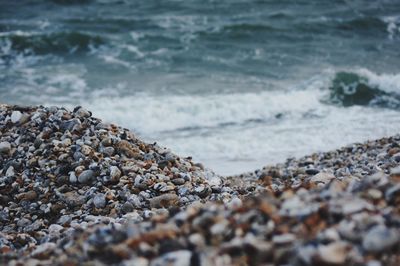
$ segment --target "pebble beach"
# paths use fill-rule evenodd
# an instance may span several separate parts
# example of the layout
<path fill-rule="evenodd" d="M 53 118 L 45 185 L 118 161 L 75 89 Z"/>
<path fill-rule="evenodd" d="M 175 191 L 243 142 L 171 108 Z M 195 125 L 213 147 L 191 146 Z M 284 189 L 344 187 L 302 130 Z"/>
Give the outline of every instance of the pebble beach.
<path fill-rule="evenodd" d="M 0 104 L 0 265 L 256 265 L 400 265 L 400 135 L 354 144 L 329 152 L 315 153 L 299 159 L 289 158 L 286 162 L 236 176 L 222 177 L 189 157 L 183 158 L 156 143 L 145 143 L 128 130 L 93 117 L 90 111 L 80 107 L 69 110 L 57 107 L 29 107 Z"/>

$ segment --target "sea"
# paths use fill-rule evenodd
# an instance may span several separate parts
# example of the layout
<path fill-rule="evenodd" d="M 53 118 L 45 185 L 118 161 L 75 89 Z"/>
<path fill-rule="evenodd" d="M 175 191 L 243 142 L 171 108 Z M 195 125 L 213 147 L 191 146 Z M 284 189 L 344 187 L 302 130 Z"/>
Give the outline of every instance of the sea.
<path fill-rule="evenodd" d="M 0 0 L 0 103 L 25 105 L 64 106 L 70 109 L 80 105 L 92 111 L 94 116 L 130 129 L 139 137 L 148 142 L 156 142 L 183 157 L 189 156 L 222 175 L 238 174 L 315 152 L 326 151 L 354 143 L 396 134 L 400 132 L 400 0 L 179 0 L 171 1 L 149 0 Z"/>

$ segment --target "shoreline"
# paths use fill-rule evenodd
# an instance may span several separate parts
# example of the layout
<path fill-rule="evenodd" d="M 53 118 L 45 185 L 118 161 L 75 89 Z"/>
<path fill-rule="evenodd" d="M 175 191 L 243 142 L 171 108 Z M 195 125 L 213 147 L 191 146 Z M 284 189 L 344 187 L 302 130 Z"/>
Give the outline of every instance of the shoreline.
<path fill-rule="evenodd" d="M 91 112 L 80 107 L 71 111 L 56 107 L 25 107 L 0 104 L 0 179 L 0 262 L 10 265 L 78 265 L 84 263 L 91 265 L 113 264 L 118 265 L 256 265 L 264 264 L 287 265 L 399 265 L 400 261 L 400 135 L 351 145 L 333 151 L 316 153 L 297 159 L 289 159 L 284 163 L 265 167 L 256 171 L 228 177 L 219 176 L 188 158 L 181 158 L 169 150 L 154 144 L 144 143 L 128 130 L 92 117 Z"/>

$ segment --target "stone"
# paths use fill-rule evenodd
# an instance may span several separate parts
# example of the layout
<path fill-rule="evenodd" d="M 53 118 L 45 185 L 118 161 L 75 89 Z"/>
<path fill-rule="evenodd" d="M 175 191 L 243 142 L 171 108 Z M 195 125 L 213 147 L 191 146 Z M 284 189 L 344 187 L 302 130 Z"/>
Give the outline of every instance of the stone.
<path fill-rule="evenodd" d="M 125 202 L 122 207 L 123 214 L 124 213 L 128 213 L 133 211 L 134 209 L 134 208 L 133 204 L 129 202 Z"/>
<path fill-rule="evenodd" d="M 111 180 L 116 181 L 118 181 L 121 175 L 121 172 L 117 166 L 111 166 L 110 169 L 110 174 Z"/>
<path fill-rule="evenodd" d="M 377 253 L 382 252 L 389 249 L 395 245 L 399 244 L 400 238 L 400 233 L 398 230 L 390 229 L 383 225 L 377 225 L 372 228 L 364 235 L 362 243 L 362 247 L 368 252 Z"/>
<path fill-rule="evenodd" d="M 11 144 L 8 142 L 6 141 L 2 141 L 4 142 L 0 142 L 0 153 L 9 153 L 11 149 Z"/>
<path fill-rule="evenodd" d="M 183 185 L 185 182 L 186 181 L 182 178 L 175 178 L 177 179 L 173 179 L 171 182 L 176 185 Z"/>
<path fill-rule="evenodd" d="M 21 120 L 22 116 L 22 113 L 19 111 L 13 111 L 11 115 L 11 122 L 13 123 L 17 123 Z"/>
<path fill-rule="evenodd" d="M 56 249 L 56 244 L 51 242 L 46 242 L 36 247 L 36 248 L 32 253 L 32 257 L 42 260 L 48 259 L 53 251 Z"/>
<path fill-rule="evenodd" d="M 312 260 L 317 257 L 317 248 L 311 245 L 305 245 L 307 246 L 302 246 L 297 249 L 297 254 L 296 254 L 299 260 L 300 261 L 306 265 L 312 265 Z M 316 265 L 318 265 L 317 262 Z M 303 265 L 302 263 L 301 265 Z"/>
<path fill-rule="evenodd" d="M 58 223 L 63 226 L 67 225 L 67 224 L 71 223 L 72 219 L 72 217 L 68 215 L 63 215 L 58 219 L 57 223 Z"/>
<path fill-rule="evenodd" d="M 395 154 L 391 157 L 395 160 L 395 161 L 399 163 L 400 161 L 400 152 Z"/>
<path fill-rule="evenodd" d="M 83 108 L 80 107 L 80 108 L 75 111 L 76 116 L 79 117 L 83 118 L 87 118 L 91 116 L 91 113 L 87 110 Z"/>
<path fill-rule="evenodd" d="M 134 186 L 142 190 L 144 190 L 148 188 L 148 186 L 146 180 L 143 176 L 139 175 L 138 174 L 135 178 L 134 182 Z"/>
<path fill-rule="evenodd" d="M 87 170 L 83 171 L 78 177 L 78 181 L 81 183 L 85 183 L 83 184 L 91 182 L 95 175 L 94 171 L 92 170 Z"/>
<path fill-rule="evenodd" d="M 349 201 L 343 200 L 342 203 L 342 207 L 343 213 L 347 215 L 359 212 L 363 210 L 368 210 L 373 211 L 375 206 L 366 201 L 362 199 L 355 199 L 353 200 L 347 200 Z"/>
<path fill-rule="evenodd" d="M 206 246 L 206 242 L 204 238 L 201 234 L 197 233 L 196 233 L 189 235 L 188 241 L 197 248 L 200 249 L 204 248 Z"/>
<path fill-rule="evenodd" d="M 295 241 L 296 238 L 295 235 L 288 233 L 287 234 L 275 235 L 273 236 L 272 241 L 275 245 L 284 245 L 289 244 Z"/>
<path fill-rule="evenodd" d="M 5 175 L 7 177 L 14 177 L 15 175 L 14 167 L 12 166 L 11 166 L 7 168 Z"/>
<path fill-rule="evenodd" d="M 87 156 L 91 155 L 91 154 L 93 151 L 91 147 L 87 145 L 82 145 L 80 151 L 84 157 L 83 157 L 84 159 L 86 155 Z"/>
<path fill-rule="evenodd" d="M 160 257 L 155 259 L 151 262 L 150 266 L 162 266 L 166 265 L 171 266 L 190 266 L 191 264 L 192 252 L 188 250 L 177 250 L 179 251 L 175 251 L 167 253 Z"/>
<path fill-rule="evenodd" d="M 104 208 L 106 205 L 106 199 L 104 194 L 99 193 L 98 195 L 97 193 L 93 200 L 93 202 L 96 208 Z"/>
<path fill-rule="evenodd" d="M 395 185 L 386 190 L 385 195 L 385 199 L 389 202 L 391 203 L 396 201 L 400 196 L 400 183 L 399 183 Z"/>
<path fill-rule="evenodd" d="M 332 179 L 335 179 L 335 176 L 333 174 L 321 172 L 315 175 L 310 178 L 310 182 L 315 183 L 320 183 L 324 184 L 324 185 L 329 183 Z"/>
<path fill-rule="evenodd" d="M 395 167 L 391 169 L 390 170 L 390 175 L 393 176 L 400 176 L 400 166 L 396 167 Z"/>
<path fill-rule="evenodd" d="M 85 155 L 83 153 L 79 152 L 75 152 L 73 155 L 73 159 L 74 157 L 75 161 L 79 161 L 85 159 Z"/>
<path fill-rule="evenodd" d="M 319 173 L 319 170 L 314 168 L 308 168 L 305 170 L 306 174 L 311 175 L 315 175 Z"/>
<path fill-rule="evenodd" d="M 400 183 L 400 166 L 393 168 L 390 170 L 390 178 L 392 182 L 396 183 Z"/>
<path fill-rule="evenodd" d="M 69 191 L 71 192 L 67 192 L 63 195 L 61 197 L 64 201 L 67 204 L 72 207 L 74 207 L 82 205 L 85 201 L 84 197 L 77 192 L 75 191 Z"/>
<path fill-rule="evenodd" d="M 36 199 L 37 197 L 37 193 L 35 191 L 31 190 L 32 191 L 29 191 L 25 193 L 22 194 L 21 197 L 23 200 L 32 201 Z"/>
<path fill-rule="evenodd" d="M 176 158 L 177 157 L 173 154 L 169 152 L 166 154 L 165 155 L 165 159 L 167 162 L 171 162 L 171 163 L 175 162 Z"/>
<path fill-rule="evenodd" d="M 367 262 L 366 266 L 382 266 L 382 263 L 379 261 L 375 260 L 371 260 Z"/>
<path fill-rule="evenodd" d="M 76 183 L 78 181 L 78 177 L 77 179 L 75 172 L 70 172 L 69 177 L 69 181 L 72 183 Z"/>
<path fill-rule="evenodd" d="M 197 186 L 194 190 L 197 195 L 202 198 L 206 197 L 211 193 L 211 189 L 210 188 L 205 186 L 206 185 L 200 185 L 198 186 Z"/>
<path fill-rule="evenodd" d="M 113 156 L 115 152 L 115 149 L 112 147 L 107 147 L 103 148 L 102 152 L 108 156 Z"/>
<path fill-rule="evenodd" d="M 380 190 L 376 189 L 369 189 L 367 193 L 368 193 L 368 196 L 372 199 L 377 200 L 381 198 L 382 198 L 383 194 Z"/>
<path fill-rule="evenodd" d="M 344 242 L 334 242 L 327 245 L 322 245 L 318 246 L 318 255 L 321 261 L 329 265 L 344 265 L 348 253 L 347 248 L 348 250 L 348 245 Z"/>
<path fill-rule="evenodd" d="M 179 201 L 179 197 L 175 194 L 164 194 L 153 198 L 149 200 L 150 202 L 150 206 L 153 208 L 159 208 L 164 207 L 175 206 Z"/>
<path fill-rule="evenodd" d="M 64 227 L 58 224 L 51 224 L 49 227 L 49 234 L 50 236 L 55 238 L 59 236 L 62 230 L 64 230 Z"/>
<path fill-rule="evenodd" d="M 17 223 L 18 227 L 22 227 L 23 228 L 31 224 L 32 223 L 29 219 L 23 218 L 21 219 L 19 219 Z"/>

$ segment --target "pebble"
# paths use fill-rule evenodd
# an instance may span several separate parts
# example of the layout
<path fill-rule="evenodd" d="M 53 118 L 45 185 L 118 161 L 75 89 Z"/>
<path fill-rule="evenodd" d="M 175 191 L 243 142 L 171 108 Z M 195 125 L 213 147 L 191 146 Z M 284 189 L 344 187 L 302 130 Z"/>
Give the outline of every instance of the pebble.
<path fill-rule="evenodd" d="M 190 251 L 186 250 L 178 250 L 180 251 L 176 251 L 167 253 L 159 258 L 153 260 L 150 266 L 162 266 L 166 265 L 173 266 L 190 266 L 191 264 L 192 253 Z"/>
<path fill-rule="evenodd" d="M 29 192 L 22 193 L 20 198 L 24 200 L 31 201 L 35 200 L 37 197 L 38 196 L 36 192 L 32 190 L 33 191 L 27 191 Z"/>
<path fill-rule="evenodd" d="M 102 151 L 104 151 L 102 152 L 108 156 L 113 156 L 115 152 L 115 149 L 112 147 L 104 147 Z"/>
<path fill-rule="evenodd" d="M 380 199 L 381 197 L 382 199 L 383 194 L 380 190 L 376 189 L 369 189 L 368 192 L 368 196 L 373 199 L 376 200 Z"/>
<path fill-rule="evenodd" d="M 308 168 L 305 170 L 306 174 L 311 175 L 315 175 L 319 173 L 319 170 L 314 168 Z"/>
<path fill-rule="evenodd" d="M 20 227 L 25 227 L 31 224 L 32 223 L 29 219 L 23 218 L 19 220 L 18 219 L 17 226 Z"/>
<path fill-rule="evenodd" d="M 91 113 L 87 110 L 83 108 L 79 108 L 79 109 L 75 111 L 76 116 L 82 118 L 87 118 L 91 116 Z"/>
<path fill-rule="evenodd" d="M 104 208 L 106 205 L 106 199 L 104 194 L 98 193 L 100 194 L 98 194 L 93 198 L 93 202 L 96 208 Z"/>
<path fill-rule="evenodd" d="M 392 229 L 390 229 L 383 225 L 377 225 L 369 230 L 364 237 L 362 242 L 362 246 L 366 251 L 373 252 L 381 252 L 385 250 L 389 249 L 395 245 L 399 244 L 400 238 L 400 232 Z"/>
<path fill-rule="evenodd" d="M 11 149 L 11 145 L 10 143 L 6 141 L 2 141 L 1 143 L 0 141 L 0 153 L 9 153 Z"/>
<path fill-rule="evenodd" d="M 57 223 L 63 226 L 64 226 L 71 223 L 72 219 L 72 217 L 68 215 L 64 215 L 62 216 L 58 219 Z"/>
<path fill-rule="evenodd" d="M 16 123 L 19 122 L 22 117 L 22 113 L 19 111 L 13 111 L 11 115 L 11 121 L 12 123 Z"/>
<path fill-rule="evenodd" d="M 72 183 L 76 183 L 78 181 L 78 177 L 77 179 L 75 172 L 70 172 L 69 179 L 70 182 Z"/>
<path fill-rule="evenodd" d="M 64 229 L 64 227 L 60 225 L 56 224 L 51 224 L 48 229 L 50 237 L 54 237 L 55 238 L 60 236 L 61 231 L 65 230 Z"/>
<path fill-rule="evenodd" d="M 398 167 L 393 168 L 390 170 L 390 174 L 393 176 L 400 176 L 400 166 L 396 166 Z"/>
<path fill-rule="evenodd" d="M 390 202 L 395 202 L 396 200 L 400 195 L 400 183 L 399 183 L 395 185 L 386 190 L 385 195 L 386 200 Z"/>
<path fill-rule="evenodd" d="M 132 203 L 128 202 L 125 202 L 122 207 L 122 211 L 125 213 L 128 213 L 133 211 L 134 209 L 134 205 L 133 207 Z"/>
<path fill-rule="evenodd" d="M 366 210 L 365 209 L 373 211 L 374 210 L 374 206 L 367 202 L 361 199 L 355 199 L 357 200 L 352 199 L 354 200 L 343 200 L 341 204 L 342 206 L 343 214 L 347 215 L 362 211 L 362 210 Z"/>
<path fill-rule="evenodd" d="M 327 173 L 323 173 L 321 172 L 311 177 L 310 182 L 317 183 L 327 184 L 328 183 L 333 179 L 335 179 L 335 176 L 333 174 Z"/>
<path fill-rule="evenodd" d="M 327 245 L 320 245 L 318 248 L 318 255 L 323 263 L 325 263 L 329 265 L 344 265 L 348 252 L 347 250 L 348 246 L 345 242 L 334 242 Z"/>
<path fill-rule="evenodd" d="M 42 260 L 48 259 L 51 254 L 56 248 L 56 244 L 51 242 L 46 242 L 36 247 L 36 249 L 32 251 L 32 257 Z"/>
<path fill-rule="evenodd" d="M 9 167 L 8 167 L 5 173 L 5 176 L 8 177 L 14 177 L 15 173 L 14 168 L 15 167 L 11 166 Z"/>
<path fill-rule="evenodd" d="M 207 187 L 205 185 L 201 185 L 199 186 L 194 189 L 195 193 L 201 197 L 202 198 L 206 197 L 207 196 L 211 193 L 211 190 Z"/>
<path fill-rule="evenodd" d="M 291 234 L 284 234 L 280 235 L 277 235 L 273 236 L 272 241 L 274 244 L 278 245 L 282 245 L 289 244 L 295 241 L 296 238 L 295 235 Z"/>
<path fill-rule="evenodd" d="M 176 185 L 181 185 L 185 184 L 186 181 L 182 178 L 175 178 L 177 179 L 173 179 L 171 182 Z"/>
<path fill-rule="evenodd" d="M 95 174 L 93 170 L 86 170 L 81 173 L 80 173 L 78 177 L 78 181 L 81 183 L 87 183 L 91 182 L 94 177 Z"/>
<path fill-rule="evenodd" d="M 111 166 L 110 169 L 110 175 L 111 179 L 116 181 L 120 178 L 121 174 L 121 172 L 117 166 Z"/>
<path fill-rule="evenodd" d="M 153 208 L 159 208 L 173 206 L 177 205 L 177 204 L 179 200 L 178 196 L 174 194 L 164 194 L 150 199 L 150 207 Z"/>

